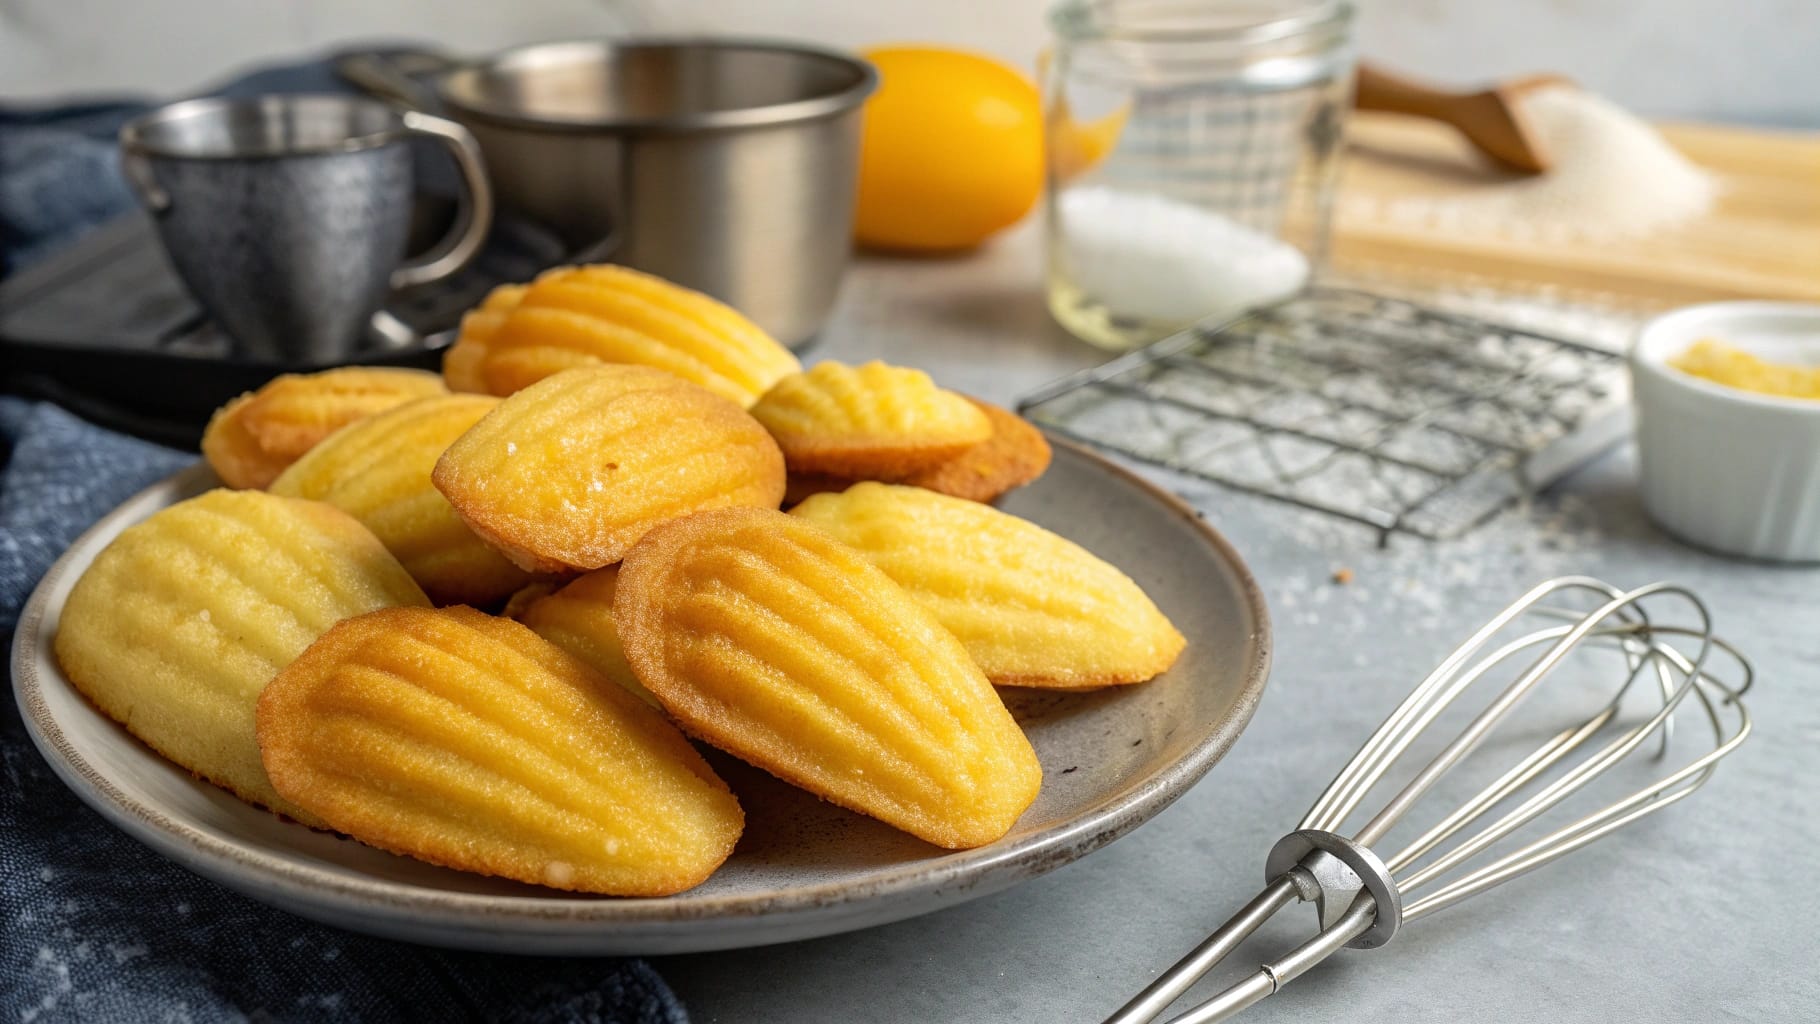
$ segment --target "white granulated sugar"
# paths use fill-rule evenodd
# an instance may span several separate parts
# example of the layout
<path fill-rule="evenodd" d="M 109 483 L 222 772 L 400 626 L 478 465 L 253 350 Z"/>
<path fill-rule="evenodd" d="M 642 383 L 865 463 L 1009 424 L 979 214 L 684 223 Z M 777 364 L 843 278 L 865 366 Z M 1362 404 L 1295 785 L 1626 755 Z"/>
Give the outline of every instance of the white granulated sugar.
<path fill-rule="evenodd" d="M 1091 186 L 1070 189 L 1060 200 L 1062 262 L 1069 282 L 1090 300 L 1102 304 L 1114 314 L 1167 322 L 1189 322 L 1205 316 L 1236 311 L 1284 297 L 1298 290 L 1310 274 L 1306 257 L 1292 245 L 1201 207 L 1160 195 Z"/>
<path fill-rule="evenodd" d="M 1568 85 L 1538 90 L 1519 99 L 1520 113 L 1553 163 L 1548 174 L 1516 178 L 1438 197 L 1406 197 L 1390 200 L 1375 212 L 1388 220 L 1459 232 L 1484 232 L 1522 240 L 1567 241 L 1643 235 L 1673 227 L 1701 217 L 1710 210 L 1719 190 L 1717 180 L 1675 149 L 1644 120 L 1597 95 Z"/>

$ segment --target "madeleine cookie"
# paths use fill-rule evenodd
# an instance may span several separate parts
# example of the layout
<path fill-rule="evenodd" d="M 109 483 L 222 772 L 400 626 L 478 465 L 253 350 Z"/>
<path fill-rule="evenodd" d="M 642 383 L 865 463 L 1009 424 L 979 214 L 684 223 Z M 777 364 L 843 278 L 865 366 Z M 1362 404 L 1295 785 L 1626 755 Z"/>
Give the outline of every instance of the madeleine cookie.
<path fill-rule="evenodd" d="M 502 285 L 492 289 L 479 306 L 463 315 L 456 341 L 444 355 L 443 374 L 447 387 L 455 392 L 488 393 L 482 369 L 488 349 L 487 342 L 521 300 L 529 286 L 523 285 Z"/>
<path fill-rule="evenodd" d="M 824 474 L 855 479 L 896 479 L 935 465 L 989 439 L 993 430 L 987 416 L 961 395 L 938 388 L 924 372 L 875 362 L 856 367 L 825 361 L 806 372 L 783 378 L 754 405 L 751 413 L 774 435 L 792 472 Z"/>
<path fill-rule="evenodd" d="M 613 609 L 626 658 L 640 681 L 688 732 L 807 790 L 944 847 L 967 849 L 1004 836 L 1037 795 L 1042 771 L 1030 744 L 964 649 L 932 616 L 860 555 L 802 519 L 767 510 L 722 508 L 657 526 L 631 551 L 620 571 Z"/>
<path fill-rule="evenodd" d="M 562 889 L 625 896 L 659 896 L 687 890 L 705 880 L 730 854 L 743 828 L 743 815 L 733 795 L 688 741 L 662 716 L 520 624 L 459 607 L 436 610 L 392 609 L 350 619 L 331 629 L 274 678 L 257 703 L 258 738 L 267 771 L 278 791 L 334 828 L 365 843 L 435 864 Z"/>
<path fill-rule="evenodd" d="M 539 635 L 581 659 L 605 677 L 619 684 L 649 704 L 657 705 L 657 701 L 637 680 L 626 660 L 613 618 L 613 603 L 617 588 L 618 566 L 610 566 L 584 575 L 553 591 L 523 602 L 519 609 L 508 608 L 509 616 L 523 623 Z"/>
<path fill-rule="evenodd" d="M 349 423 L 411 400 L 447 392 L 440 378 L 431 372 L 413 369 L 348 367 L 304 375 L 281 375 L 254 392 L 234 398 L 212 416 L 201 443 L 202 454 L 224 483 L 234 488 L 264 488 L 289 465 L 325 437 Z"/>
<path fill-rule="evenodd" d="M 1040 430 L 1016 414 L 992 404 L 969 398 L 987 417 L 992 427 L 992 437 L 947 460 L 904 477 L 901 482 L 956 497 L 979 502 L 990 502 L 1011 490 L 1034 481 L 1046 471 L 1052 456 L 1051 448 Z"/>
<path fill-rule="evenodd" d="M 1013 489 L 1034 481 L 1047 469 L 1053 453 L 1040 430 L 1017 415 L 986 402 L 969 398 L 992 421 L 993 433 L 989 439 L 939 463 L 895 481 L 974 501 L 991 502 Z M 789 472 L 786 483 L 785 506 L 793 506 L 816 494 L 842 491 L 858 481 L 850 478 L 817 473 Z"/>
<path fill-rule="evenodd" d="M 861 553 L 932 613 L 957 638 L 993 683 L 1054 688 L 1085 688 L 1144 681 L 1169 668 L 1186 644 L 1184 638 L 1134 581 L 1084 549 L 1036 525 L 984 505 L 912 487 L 862 482 L 839 494 L 815 495 L 792 510 L 792 515 L 814 523 Z"/>
<path fill-rule="evenodd" d="M 537 571 L 589 570 L 616 563 L 643 534 L 656 524 L 700 509 L 743 505 L 776 508 L 784 491 L 784 465 L 776 444 L 757 422 L 735 403 L 664 372 L 644 367 L 599 365 L 558 373 L 507 398 L 446 449 L 431 478 L 470 527 L 522 567 Z"/>
<path fill-rule="evenodd" d="M 358 521 L 329 505 L 248 491 L 215 490 L 169 507 L 121 533 L 97 556 L 68 595 L 55 638 L 56 656 L 72 684 L 105 713 L 168 759 L 255 804 L 316 825 L 308 812 L 280 797 L 262 769 L 254 733 L 254 704 L 266 683 L 324 631 L 345 617 L 396 605 L 426 605 L 426 598 L 402 567 Z"/>
<path fill-rule="evenodd" d="M 801 368 L 794 355 L 735 310 L 707 296 L 629 268 L 604 264 L 556 268 L 543 274 L 516 295 L 496 303 L 492 297 L 463 323 L 462 333 L 445 366 L 452 386 L 508 395 L 561 370 L 602 363 L 643 365 L 665 370 L 748 407 L 777 380 Z"/>
<path fill-rule="evenodd" d="M 435 603 L 489 605 L 502 600 L 529 582 L 531 576 L 474 534 L 432 484 L 431 473 L 442 452 L 500 402 L 489 395 L 447 394 L 413 401 L 349 425 L 324 440 L 284 471 L 270 486 L 270 493 L 325 501 L 357 517 L 397 557 Z"/>

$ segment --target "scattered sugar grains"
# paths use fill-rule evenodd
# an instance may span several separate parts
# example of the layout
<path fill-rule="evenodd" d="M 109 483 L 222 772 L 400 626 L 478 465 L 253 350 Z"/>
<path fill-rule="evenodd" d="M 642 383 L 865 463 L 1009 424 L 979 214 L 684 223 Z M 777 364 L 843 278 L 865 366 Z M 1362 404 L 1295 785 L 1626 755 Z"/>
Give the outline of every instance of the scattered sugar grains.
<path fill-rule="evenodd" d="M 1207 209 L 1161 195 L 1125 191 L 1103 186 L 1084 186 L 1067 190 L 1059 202 L 1061 261 L 1071 285 L 1114 313 L 1167 322 L 1186 322 L 1217 313 L 1232 312 L 1287 296 L 1299 289 L 1309 276 L 1308 259 L 1294 246 Z"/>
<path fill-rule="evenodd" d="M 1537 90 L 1520 99 L 1520 111 L 1554 163 L 1547 175 L 1516 178 L 1438 197 L 1407 197 L 1391 200 L 1378 212 L 1388 220 L 1454 231 L 1488 232 L 1514 239 L 1575 240 L 1641 235 L 1682 225 L 1709 212 L 1719 189 L 1713 177 L 1678 152 L 1646 121 L 1597 95 L 1570 85 Z"/>

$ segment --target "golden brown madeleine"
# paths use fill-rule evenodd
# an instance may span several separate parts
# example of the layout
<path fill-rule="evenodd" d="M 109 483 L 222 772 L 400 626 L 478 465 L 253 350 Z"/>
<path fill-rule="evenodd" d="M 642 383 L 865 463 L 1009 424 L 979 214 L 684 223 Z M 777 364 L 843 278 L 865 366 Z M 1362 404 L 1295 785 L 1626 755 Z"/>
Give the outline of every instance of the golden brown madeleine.
<path fill-rule="evenodd" d="M 425 597 L 401 566 L 359 522 L 329 505 L 249 491 L 216 490 L 171 506 L 120 533 L 96 558 L 69 593 L 55 636 L 55 652 L 68 679 L 97 707 L 170 760 L 251 802 L 316 825 L 316 818 L 277 795 L 261 766 L 254 730 L 254 702 L 267 682 L 325 630 L 345 617 L 397 605 L 426 605 Z"/>
<path fill-rule="evenodd" d="M 447 448 L 433 472 L 433 481 L 471 528 L 521 566 L 538 571 L 588 570 L 615 563 L 653 525 L 700 509 L 743 505 L 776 508 L 784 491 L 783 461 L 775 443 L 757 422 L 733 402 L 667 373 L 645 367 L 600 365 L 561 372 L 507 398 Z"/>
<path fill-rule="evenodd" d="M 485 298 L 480 305 L 463 316 L 456 342 L 444 355 L 443 374 L 447 388 L 457 392 L 487 393 L 482 370 L 489 340 L 527 291 L 528 285 L 508 284 L 495 287 Z"/>
<path fill-rule="evenodd" d="M 639 682 L 626 661 L 613 616 L 613 603 L 617 587 L 618 566 L 610 566 L 581 576 L 553 592 L 529 601 L 511 617 L 523 623 L 539 635 L 578 657 L 605 677 L 619 684 L 649 704 L 658 705 L 657 701 Z"/>
<path fill-rule="evenodd" d="M 1038 479 L 1049 465 L 1053 452 L 1039 429 L 1017 415 L 986 402 L 969 398 L 992 421 L 993 435 L 987 440 L 964 450 L 958 455 L 895 481 L 974 501 L 991 502 L 1010 490 Z M 858 481 L 847 477 L 790 471 L 787 478 L 784 505 L 789 508 L 816 494 L 842 491 Z"/>
<path fill-rule="evenodd" d="M 258 703 L 258 736 L 266 768 L 279 791 L 341 832 L 374 846 L 440 865 L 564 889 L 627 896 L 660 896 L 686 890 L 705 880 L 731 853 L 744 825 L 735 797 L 686 739 L 658 713 L 519 623 L 458 607 L 437 610 L 391 609 L 346 620 L 326 633 L 268 685 Z"/>
<path fill-rule="evenodd" d="M 924 372 L 874 361 L 855 368 L 830 361 L 781 380 L 753 406 L 752 413 L 778 441 L 791 471 L 865 479 L 896 479 L 940 463 L 989 438 L 993 430 L 987 416 L 961 395 L 938 388 Z"/>
<path fill-rule="evenodd" d="M 472 346 L 455 361 L 464 386 L 475 380 L 493 394 L 508 395 L 560 370 L 597 363 L 637 364 L 665 370 L 748 407 L 778 379 L 801 369 L 791 352 L 738 312 L 705 295 L 628 268 L 605 264 L 552 269 L 534 281 L 496 326 L 484 319 L 476 323 L 475 337 L 484 333 L 484 355 L 472 356 Z M 464 324 L 464 343 L 470 333 Z"/>
<path fill-rule="evenodd" d="M 1084 549 L 1032 523 L 981 504 L 910 486 L 860 483 L 839 494 L 815 495 L 792 510 L 792 515 L 817 524 L 867 558 L 929 610 L 958 639 L 993 683 L 1056 688 L 1085 688 L 1144 681 L 1169 668 L 1185 645 L 1185 639 L 1132 579 Z"/>
<path fill-rule="evenodd" d="M 767 510 L 723 508 L 658 526 L 633 549 L 621 569 L 613 608 L 627 659 L 639 679 L 689 732 L 811 792 L 947 848 L 977 847 L 1003 837 L 1037 795 L 1042 771 L 1030 744 L 963 647 L 920 606 L 859 554 L 804 520 Z"/>
<path fill-rule="evenodd" d="M 205 431 L 201 446 L 203 455 L 224 483 L 235 488 L 265 488 L 290 464 L 324 438 L 349 423 L 415 399 L 447 392 L 440 377 L 427 371 L 397 368 L 345 367 L 304 375 L 281 375 L 254 392 L 230 401 L 215 413 Z"/>
<path fill-rule="evenodd" d="M 327 438 L 284 471 L 270 486 L 270 493 L 325 501 L 349 513 L 366 525 L 406 568 L 435 603 L 489 605 L 502 600 L 529 582 L 531 576 L 481 539 L 462 520 L 431 482 L 431 471 L 444 450 L 500 401 L 486 395 L 446 394 L 413 401 L 352 424 Z"/>
<path fill-rule="evenodd" d="M 947 460 L 903 478 L 903 483 L 978 502 L 990 502 L 1011 490 L 1034 481 L 1045 472 L 1052 458 L 1051 448 L 1040 430 L 1018 415 L 987 402 L 969 398 L 988 418 L 992 426 L 992 437 Z"/>

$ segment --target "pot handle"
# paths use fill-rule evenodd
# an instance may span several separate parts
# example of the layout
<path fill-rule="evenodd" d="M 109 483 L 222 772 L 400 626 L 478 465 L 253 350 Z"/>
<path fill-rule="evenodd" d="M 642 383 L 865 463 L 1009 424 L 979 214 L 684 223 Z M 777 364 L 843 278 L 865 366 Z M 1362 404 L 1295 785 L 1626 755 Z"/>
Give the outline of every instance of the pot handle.
<path fill-rule="evenodd" d="M 456 162 L 463 181 L 463 201 L 450 234 L 429 253 L 396 269 L 390 279 L 391 288 L 397 290 L 436 281 L 465 267 L 481 249 L 492 223 L 494 202 L 479 145 L 468 130 L 453 121 L 414 111 L 405 111 L 400 115 L 406 132 L 433 137 L 447 146 Z"/>
<path fill-rule="evenodd" d="M 459 65 L 455 59 L 428 51 L 394 50 L 390 51 L 366 51 L 344 54 L 334 59 L 333 66 L 338 76 L 358 89 L 374 97 L 421 112 L 436 111 L 441 105 L 434 89 L 423 82 L 420 77 L 441 73 Z"/>

